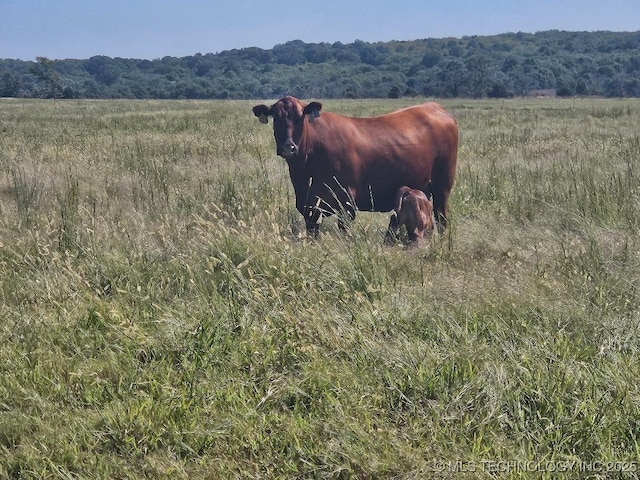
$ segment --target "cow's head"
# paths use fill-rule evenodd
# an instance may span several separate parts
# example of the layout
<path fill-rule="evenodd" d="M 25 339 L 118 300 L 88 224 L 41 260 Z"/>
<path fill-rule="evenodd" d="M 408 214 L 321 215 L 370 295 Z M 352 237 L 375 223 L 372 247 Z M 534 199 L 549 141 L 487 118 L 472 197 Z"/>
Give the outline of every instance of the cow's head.
<path fill-rule="evenodd" d="M 256 105 L 253 109 L 255 116 L 258 117 L 261 123 L 268 123 L 268 117 L 272 115 L 274 123 L 274 134 L 277 146 L 277 154 L 286 159 L 290 159 L 295 157 L 299 154 L 300 142 L 304 131 L 305 119 L 312 122 L 319 116 L 322 108 L 322 104 L 318 102 L 313 102 L 306 104 L 293 97 L 288 96 L 281 99 L 270 107 L 263 105 Z"/>

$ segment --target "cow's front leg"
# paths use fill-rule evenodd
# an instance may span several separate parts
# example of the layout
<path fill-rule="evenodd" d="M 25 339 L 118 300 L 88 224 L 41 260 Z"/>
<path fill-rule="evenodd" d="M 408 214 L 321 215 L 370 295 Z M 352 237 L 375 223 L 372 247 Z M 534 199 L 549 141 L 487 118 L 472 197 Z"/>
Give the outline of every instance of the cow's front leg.
<path fill-rule="evenodd" d="M 331 208 L 338 218 L 338 227 L 343 232 L 347 232 L 354 221 L 356 216 L 355 189 L 351 188 L 345 188 L 334 178 L 336 185 L 333 190 L 329 189 L 328 193 L 333 196 L 333 203 Z"/>
<path fill-rule="evenodd" d="M 319 231 L 319 227 L 323 220 L 324 216 L 323 211 L 320 206 L 320 199 L 318 199 L 316 204 L 311 206 L 305 206 L 303 215 L 304 215 L 305 222 L 307 233 L 311 238 L 317 238 Z"/>
<path fill-rule="evenodd" d="M 348 199 L 344 204 L 342 209 L 338 216 L 338 226 L 340 230 L 344 232 L 348 230 L 350 226 L 354 222 L 356 215 L 356 211 L 352 203 L 352 199 Z"/>

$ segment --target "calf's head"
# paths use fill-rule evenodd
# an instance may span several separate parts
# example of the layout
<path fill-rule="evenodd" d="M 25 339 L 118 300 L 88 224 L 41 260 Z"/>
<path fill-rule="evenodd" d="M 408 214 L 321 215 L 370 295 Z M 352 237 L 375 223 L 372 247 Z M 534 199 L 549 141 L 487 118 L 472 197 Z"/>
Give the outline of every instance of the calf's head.
<path fill-rule="evenodd" d="M 416 245 L 422 242 L 425 237 L 429 238 L 432 234 L 435 226 L 435 222 L 433 210 L 433 205 L 424 192 L 404 186 L 396 192 L 396 206 L 390 220 L 388 229 L 385 239 L 385 244 L 393 244 L 398 238 L 398 233 L 400 226 L 405 226 L 408 240 Z"/>
<path fill-rule="evenodd" d="M 301 139 L 303 135 L 305 120 L 312 121 L 319 116 L 322 104 L 318 102 L 313 102 L 306 104 L 295 98 L 287 96 L 279 100 L 270 107 L 262 104 L 253 107 L 253 114 L 258 117 L 261 123 L 268 123 L 268 117 L 272 116 L 274 124 L 274 135 L 276 142 L 277 150 L 277 154 L 286 159 L 291 159 L 297 156 L 299 152 Z"/>

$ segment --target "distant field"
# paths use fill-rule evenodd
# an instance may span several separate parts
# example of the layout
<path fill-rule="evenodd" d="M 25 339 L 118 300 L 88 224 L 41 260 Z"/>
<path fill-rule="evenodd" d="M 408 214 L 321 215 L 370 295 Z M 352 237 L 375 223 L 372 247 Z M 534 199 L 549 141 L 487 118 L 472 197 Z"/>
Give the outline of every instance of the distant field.
<path fill-rule="evenodd" d="M 251 112 L 252 101 L 0 101 L 0 478 L 564 478 L 639 478 L 640 438 L 640 100 L 571 100 L 443 101 L 458 120 L 461 133 L 458 179 L 451 196 L 451 224 L 446 233 L 421 250 L 382 246 L 388 214 L 359 213 L 348 237 L 339 232 L 334 221 L 327 221 L 317 242 L 299 238 L 305 226 L 297 212 L 285 162 L 276 156 L 271 126 L 260 125 Z M 356 116 L 373 115 L 415 103 L 411 100 L 324 101 L 324 109 Z"/>

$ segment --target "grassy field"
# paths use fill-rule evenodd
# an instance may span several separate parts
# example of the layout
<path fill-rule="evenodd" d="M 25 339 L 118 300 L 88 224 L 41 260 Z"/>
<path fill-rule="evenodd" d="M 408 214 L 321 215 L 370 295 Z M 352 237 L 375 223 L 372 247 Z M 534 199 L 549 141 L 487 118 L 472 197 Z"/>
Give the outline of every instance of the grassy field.
<path fill-rule="evenodd" d="M 271 127 L 261 126 L 250 111 L 254 102 L 172 101 L 0 101 L 0 478 L 639 478 L 640 438 L 640 100 L 571 100 L 447 101 L 443 104 L 458 118 L 461 134 L 458 176 L 451 198 L 451 223 L 448 231 L 421 249 L 382 246 L 388 214 L 359 213 L 349 235 L 340 234 L 335 221 L 326 221 L 318 241 L 304 240 L 285 163 L 276 156 Z M 385 112 L 409 104 L 411 100 L 363 101 L 324 101 L 325 109 L 356 116 Z"/>

